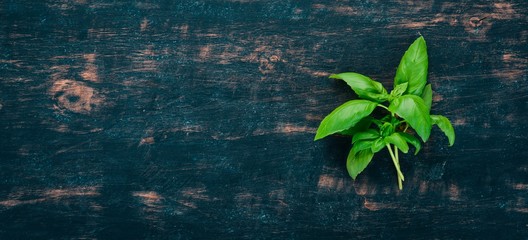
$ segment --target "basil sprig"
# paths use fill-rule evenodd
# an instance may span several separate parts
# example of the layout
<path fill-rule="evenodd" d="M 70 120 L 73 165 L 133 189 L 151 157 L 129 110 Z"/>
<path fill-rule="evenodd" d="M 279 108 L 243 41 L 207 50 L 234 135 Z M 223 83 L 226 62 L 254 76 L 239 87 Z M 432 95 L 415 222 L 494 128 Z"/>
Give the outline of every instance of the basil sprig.
<path fill-rule="evenodd" d="M 399 189 L 401 190 L 404 176 L 400 168 L 399 151 L 407 154 L 410 145 L 415 148 L 415 156 L 421 150 L 421 141 L 425 142 L 429 139 L 431 131 L 433 125 L 437 125 L 446 136 L 451 147 L 455 140 L 455 132 L 449 120 L 443 116 L 430 114 L 433 94 L 431 84 L 427 84 L 428 62 L 427 47 L 424 39 L 421 35 L 410 46 L 402 58 L 396 72 L 393 89 L 389 94 L 381 83 L 361 74 L 350 72 L 330 75 L 330 78 L 344 80 L 361 99 L 357 100 L 351 100 L 338 107 L 323 119 L 318 129 L 314 140 L 318 140 L 333 134 L 347 135 L 352 137 L 352 146 L 347 158 L 346 164 L 349 175 L 354 179 L 365 169 L 373 158 L 374 154 L 386 148 L 390 155 L 396 170 Z M 387 113 L 384 117 L 378 119 L 372 115 L 376 108 L 380 108 Z"/>

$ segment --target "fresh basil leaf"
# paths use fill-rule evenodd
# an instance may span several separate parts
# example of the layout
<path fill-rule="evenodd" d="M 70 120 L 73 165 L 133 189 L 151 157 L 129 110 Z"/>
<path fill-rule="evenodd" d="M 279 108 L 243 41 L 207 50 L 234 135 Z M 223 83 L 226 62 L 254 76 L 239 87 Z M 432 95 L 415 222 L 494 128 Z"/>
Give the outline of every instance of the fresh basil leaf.
<path fill-rule="evenodd" d="M 362 150 L 366 149 L 370 149 L 371 148 L 374 141 L 375 140 L 362 140 L 354 143 L 352 147 L 352 151 L 355 153 L 357 153 Z"/>
<path fill-rule="evenodd" d="M 424 89 L 421 96 L 424 101 L 425 104 L 429 111 L 430 111 L 432 103 L 432 96 L 433 94 L 431 84 L 427 84 Z"/>
<path fill-rule="evenodd" d="M 354 126 L 362 119 L 366 117 L 373 112 L 377 105 L 377 103 L 371 101 L 365 100 L 352 100 L 345 103 L 338 107 L 323 119 L 318 129 L 314 140 L 318 140 L 332 134 L 349 129 Z"/>
<path fill-rule="evenodd" d="M 350 176 L 355 180 L 358 175 L 366 168 L 372 159 L 374 154 L 370 149 L 364 149 L 366 150 L 362 150 L 357 153 L 355 153 L 351 150 L 349 153 L 346 166 L 347 166 L 347 170 Z"/>
<path fill-rule="evenodd" d="M 394 127 L 391 123 L 385 122 L 380 129 L 380 132 L 383 137 L 389 136 L 394 133 Z"/>
<path fill-rule="evenodd" d="M 399 97 L 405 92 L 408 86 L 408 82 L 405 82 L 401 84 L 395 86 L 395 88 L 391 91 L 390 96 L 394 98 Z"/>
<path fill-rule="evenodd" d="M 446 117 L 439 115 L 431 115 L 431 117 L 433 124 L 437 125 L 446 136 L 447 137 L 449 142 L 449 146 L 453 145 L 455 141 L 455 134 L 454 129 L 450 122 Z"/>
<path fill-rule="evenodd" d="M 421 149 L 421 144 L 419 140 L 415 136 L 405 133 L 399 133 L 401 137 L 403 137 L 406 141 L 407 142 L 414 146 L 415 148 L 416 149 L 414 154 L 417 155 L 418 153 Z"/>
<path fill-rule="evenodd" d="M 362 119 L 356 124 L 356 125 L 348 129 L 337 133 L 338 134 L 348 136 L 352 136 L 357 133 L 360 132 L 364 131 L 368 129 L 372 122 L 372 118 L 370 117 L 366 117 Z"/>
<path fill-rule="evenodd" d="M 359 97 L 380 103 L 386 101 L 389 96 L 386 90 L 381 83 L 373 80 L 368 77 L 358 73 L 348 72 L 346 73 L 334 74 L 329 77 L 331 78 L 344 80 L 352 89 Z"/>
<path fill-rule="evenodd" d="M 403 153 L 407 153 L 409 149 L 408 145 L 406 141 L 400 134 L 396 132 L 389 136 L 384 138 L 385 143 L 393 144 L 394 145 L 400 149 Z"/>
<path fill-rule="evenodd" d="M 385 147 L 385 143 L 383 139 L 384 138 L 379 138 L 375 140 L 372 145 L 371 150 L 374 153 L 376 153 L 383 149 Z"/>
<path fill-rule="evenodd" d="M 378 128 L 382 128 L 380 127 L 385 123 L 382 121 L 377 119 L 373 119 L 372 121 Z"/>
<path fill-rule="evenodd" d="M 428 60 L 426 43 L 423 37 L 421 36 L 413 42 L 403 56 L 397 69 L 394 81 L 394 86 L 407 82 L 409 83 L 406 93 L 421 96 L 422 91 L 425 85 L 426 85 L 428 69 Z"/>
<path fill-rule="evenodd" d="M 392 101 L 389 107 L 390 111 L 397 114 L 406 120 L 409 125 L 414 129 L 424 142 L 426 142 L 430 135 L 432 125 L 431 120 L 428 109 L 423 101 L 420 97 L 413 95 L 404 95 Z"/>
<path fill-rule="evenodd" d="M 352 143 L 354 143 L 361 140 L 368 140 L 375 139 L 380 137 L 380 133 L 377 130 L 373 129 L 368 129 L 367 131 L 361 132 L 355 134 L 352 139 Z"/>

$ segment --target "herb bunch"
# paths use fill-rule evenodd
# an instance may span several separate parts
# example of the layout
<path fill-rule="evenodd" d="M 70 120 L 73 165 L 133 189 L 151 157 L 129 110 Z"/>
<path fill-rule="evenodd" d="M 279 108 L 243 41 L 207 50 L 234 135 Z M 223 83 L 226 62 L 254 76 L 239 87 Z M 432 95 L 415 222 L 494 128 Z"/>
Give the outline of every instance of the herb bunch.
<path fill-rule="evenodd" d="M 399 190 L 402 190 L 402 183 L 405 179 L 400 167 L 399 151 L 408 153 L 410 144 L 415 148 L 414 155 L 418 154 L 421 148 L 421 140 L 425 143 L 429 138 L 433 124 L 437 126 L 447 137 L 451 147 L 455 142 L 455 132 L 449 120 L 442 115 L 430 115 L 433 94 L 431 84 L 427 84 L 428 62 L 427 47 L 424 39 L 421 35 L 410 46 L 402 58 L 396 72 L 393 89 L 389 94 L 381 83 L 361 74 L 350 72 L 330 75 L 330 78 L 344 80 L 361 100 L 351 100 L 338 107 L 323 119 L 318 129 L 314 140 L 318 140 L 333 134 L 352 136 L 352 146 L 347 158 L 346 166 L 350 176 L 354 179 L 367 167 L 375 154 L 385 148 L 388 150 L 396 170 Z M 380 118 L 373 117 L 373 111 L 378 108 L 387 114 Z"/>

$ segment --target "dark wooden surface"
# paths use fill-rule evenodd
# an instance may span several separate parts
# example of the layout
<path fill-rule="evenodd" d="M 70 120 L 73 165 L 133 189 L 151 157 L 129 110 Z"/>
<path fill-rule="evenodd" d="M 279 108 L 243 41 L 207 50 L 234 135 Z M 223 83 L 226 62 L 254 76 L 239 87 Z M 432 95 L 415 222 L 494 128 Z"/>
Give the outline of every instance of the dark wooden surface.
<path fill-rule="evenodd" d="M 411 1 L 403 0 L 381 1 L 205 0 L 180 1 L 0 0 L 0 239 L 348 239 L 353 238 L 414 239 L 528 239 L 528 46 L 528 3 L 524 1 Z M 435 92 L 433 111 L 451 118 L 458 136 L 454 147 L 447 148 L 447 140 L 437 129 L 419 156 L 405 155 L 402 165 L 406 178 L 403 191 L 398 191 L 394 169 L 386 152 L 377 156 L 367 170 L 354 183 L 348 176 L 344 165 L 349 139 L 336 137 L 313 143 L 314 132 L 320 120 L 334 108 L 354 96 L 345 84 L 326 78 L 331 72 L 354 71 L 369 75 L 389 86 L 404 49 L 421 33 L 429 46 L 430 71 L 429 78 Z"/>

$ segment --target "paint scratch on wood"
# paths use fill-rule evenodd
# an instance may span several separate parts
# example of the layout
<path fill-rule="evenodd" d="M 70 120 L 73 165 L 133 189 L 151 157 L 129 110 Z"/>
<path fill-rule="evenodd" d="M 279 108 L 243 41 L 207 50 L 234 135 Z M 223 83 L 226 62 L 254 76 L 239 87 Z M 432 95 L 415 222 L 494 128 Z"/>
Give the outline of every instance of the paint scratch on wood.
<path fill-rule="evenodd" d="M 317 129 L 309 127 L 305 126 L 300 126 L 292 124 L 280 124 L 275 128 L 274 132 L 279 133 L 291 134 L 292 133 L 315 133 Z"/>
<path fill-rule="evenodd" d="M 393 203 L 385 203 L 370 201 L 366 199 L 365 199 L 363 203 L 363 206 L 370 211 L 376 211 L 390 209 L 397 209 L 398 207 L 398 205 Z"/>
<path fill-rule="evenodd" d="M 152 191 L 135 191 L 137 192 L 132 192 L 132 196 L 137 197 L 141 200 L 142 203 L 149 207 L 153 209 L 158 209 L 160 204 L 163 199 L 164 198 L 157 193 L 158 192 Z"/>
<path fill-rule="evenodd" d="M 49 89 L 49 93 L 56 101 L 55 110 L 62 111 L 65 109 L 77 113 L 85 114 L 89 114 L 93 111 L 96 111 L 102 107 L 105 102 L 104 97 L 100 94 L 93 88 L 89 86 L 84 83 L 78 81 L 67 79 L 59 79 L 54 82 L 52 87 Z"/>
<path fill-rule="evenodd" d="M 85 69 L 84 70 L 81 74 L 81 76 L 84 80 L 92 82 L 99 82 L 99 79 L 97 65 L 95 65 L 95 62 L 96 54 L 92 53 L 88 54 L 84 54 L 84 58 L 86 61 Z"/>
<path fill-rule="evenodd" d="M 346 180 L 342 178 L 339 178 L 329 174 L 323 174 L 319 176 L 319 178 L 317 186 L 319 190 L 332 191 L 346 191 L 351 190 L 346 188 L 345 187 L 345 181 L 349 181 L 349 179 Z"/>
<path fill-rule="evenodd" d="M 146 138 L 142 138 L 139 143 L 139 146 L 146 145 L 154 144 L 155 142 L 155 141 L 154 137 L 144 137 Z"/>
<path fill-rule="evenodd" d="M 7 200 L 0 201 L 0 205 L 9 208 L 19 206 L 19 205 L 34 204 L 51 201 L 66 204 L 70 201 L 71 198 L 77 198 L 81 197 L 86 198 L 91 198 L 95 197 L 100 196 L 100 186 L 83 186 L 79 187 L 66 188 L 37 190 L 27 189 L 19 189 L 14 191 L 10 193 Z"/>

